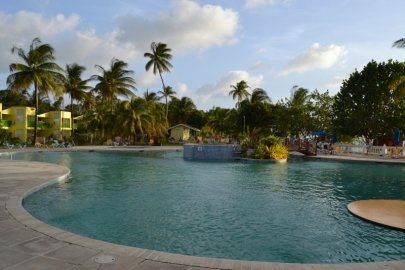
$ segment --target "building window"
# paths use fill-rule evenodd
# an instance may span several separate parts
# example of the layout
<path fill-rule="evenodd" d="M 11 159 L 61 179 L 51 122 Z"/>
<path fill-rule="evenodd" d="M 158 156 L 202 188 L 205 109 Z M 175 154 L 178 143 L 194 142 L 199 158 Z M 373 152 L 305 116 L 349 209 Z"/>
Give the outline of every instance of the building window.
<path fill-rule="evenodd" d="M 70 128 L 70 119 L 68 118 L 63 118 L 63 127 L 66 128 Z"/>

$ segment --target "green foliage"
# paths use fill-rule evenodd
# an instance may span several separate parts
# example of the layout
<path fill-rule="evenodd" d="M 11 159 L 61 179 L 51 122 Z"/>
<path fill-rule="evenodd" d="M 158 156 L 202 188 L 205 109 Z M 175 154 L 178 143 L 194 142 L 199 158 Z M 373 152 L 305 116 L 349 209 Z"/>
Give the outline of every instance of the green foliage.
<path fill-rule="evenodd" d="M 245 134 L 241 139 L 241 149 L 242 155 L 247 156 L 248 149 L 254 149 L 254 153 L 250 156 L 255 159 L 272 159 L 276 160 L 285 159 L 288 157 L 288 147 L 284 146 L 280 138 L 275 136 L 268 136 L 264 138 L 260 139 L 259 133 L 259 130 L 253 130 L 255 131 L 249 134 Z"/>
<path fill-rule="evenodd" d="M 76 145 L 84 145 L 89 142 L 89 134 L 85 134 L 75 133 L 73 135 L 72 133 L 71 139 L 75 144 Z"/>
<path fill-rule="evenodd" d="M 288 148 L 281 143 L 277 143 L 270 146 L 265 145 L 264 143 L 260 143 L 256 148 L 252 156 L 256 159 L 272 159 L 277 160 L 286 159 L 288 156 Z"/>
<path fill-rule="evenodd" d="M 188 124 L 192 126 L 193 126 L 193 124 L 189 122 L 190 116 L 197 110 L 195 105 L 191 99 L 187 97 L 183 97 L 180 99 L 173 97 L 169 104 L 169 110 L 168 119 L 171 126 L 179 124 Z M 203 126 L 198 126 L 199 129 Z"/>
<path fill-rule="evenodd" d="M 235 85 L 231 85 L 231 89 L 232 89 L 229 93 L 229 95 L 231 95 L 233 99 L 237 99 L 236 107 L 239 107 L 242 100 L 250 96 L 248 89 L 249 87 L 245 80 L 242 80 Z"/>
<path fill-rule="evenodd" d="M 14 46 L 11 52 L 17 54 L 22 62 L 10 64 L 9 68 L 12 73 L 7 78 L 8 89 L 15 91 L 22 91 L 34 85 L 35 114 L 35 121 L 37 121 L 39 110 L 39 99 L 40 93 L 48 95 L 48 92 L 52 92 L 57 96 L 61 95 L 62 89 L 61 85 L 65 80 L 64 74 L 60 73 L 64 70 L 55 62 L 54 51 L 52 46 L 48 44 L 41 44 L 41 40 L 38 38 L 34 38 L 27 53 L 23 49 Z M 37 125 L 34 126 L 34 133 L 33 144 L 35 143 L 37 135 Z"/>
<path fill-rule="evenodd" d="M 109 103 L 112 109 L 114 105 L 114 100 L 119 96 L 132 97 L 135 95 L 132 91 L 136 90 L 135 86 L 135 80 L 131 77 L 134 72 L 125 68 L 129 67 L 127 63 L 121 60 L 113 58 L 111 61 L 109 69 L 105 69 L 99 65 L 94 66 L 101 71 L 102 75 L 93 75 L 90 80 L 98 81 L 93 90 L 101 96 L 103 100 Z"/>
<path fill-rule="evenodd" d="M 337 129 L 339 133 L 350 136 L 355 137 L 364 135 L 367 138 L 379 138 L 389 136 L 393 136 L 393 131 L 396 126 L 405 131 L 405 100 L 405 96 L 402 92 L 401 83 L 395 83 L 402 78 L 405 73 L 405 64 L 397 61 L 391 61 L 379 63 L 375 61 L 371 61 L 360 71 L 353 72 L 348 79 L 344 81 L 339 93 L 337 94 L 335 103 L 333 107 L 334 125 Z"/>
<path fill-rule="evenodd" d="M 1 129 L 0 127 L 0 145 L 3 145 L 9 142 L 10 142 L 11 138 L 11 133 L 4 129 Z"/>
<path fill-rule="evenodd" d="M 14 145 L 20 144 L 21 142 L 21 140 L 17 137 L 14 137 L 10 138 L 10 143 Z"/>
<path fill-rule="evenodd" d="M 282 142 L 280 138 L 275 136 L 274 136 L 271 135 L 267 137 L 260 140 L 260 144 L 262 144 L 269 147 L 280 144 L 282 144 Z"/>

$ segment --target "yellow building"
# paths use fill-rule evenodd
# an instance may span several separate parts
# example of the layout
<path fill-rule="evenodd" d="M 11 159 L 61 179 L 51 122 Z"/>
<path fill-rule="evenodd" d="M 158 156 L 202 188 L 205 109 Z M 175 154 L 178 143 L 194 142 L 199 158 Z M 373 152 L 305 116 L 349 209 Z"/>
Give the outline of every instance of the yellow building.
<path fill-rule="evenodd" d="M 0 128 L 5 129 L 12 134 L 12 137 L 16 137 L 25 142 L 34 135 L 35 115 L 35 108 L 31 107 L 15 106 L 3 110 L 1 102 L 0 104 Z M 64 111 L 53 111 L 38 115 L 37 137 L 52 137 L 56 139 L 61 139 L 65 136 L 70 138 L 72 129 L 71 122 L 71 113 Z"/>
<path fill-rule="evenodd" d="M 178 124 L 168 129 L 169 134 L 169 138 L 170 138 L 175 141 L 180 142 L 188 141 L 188 140 L 192 139 L 196 136 L 197 136 L 200 131 L 199 129 L 190 126 L 185 124 Z"/>
<path fill-rule="evenodd" d="M 65 137 L 68 138 L 71 136 L 72 127 L 71 112 L 65 111 L 52 111 L 38 115 L 38 119 L 40 123 L 45 123 L 44 135 L 47 137 L 52 137 L 59 140 Z"/>

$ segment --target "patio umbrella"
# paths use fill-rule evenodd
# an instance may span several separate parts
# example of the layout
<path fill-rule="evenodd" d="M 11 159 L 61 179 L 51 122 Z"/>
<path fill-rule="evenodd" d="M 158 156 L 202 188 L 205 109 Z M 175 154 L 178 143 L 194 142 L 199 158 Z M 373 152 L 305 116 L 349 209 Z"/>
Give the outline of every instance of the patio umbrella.
<path fill-rule="evenodd" d="M 400 130 L 399 128 L 395 128 L 394 133 L 394 145 L 396 146 L 400 144 Z"/>

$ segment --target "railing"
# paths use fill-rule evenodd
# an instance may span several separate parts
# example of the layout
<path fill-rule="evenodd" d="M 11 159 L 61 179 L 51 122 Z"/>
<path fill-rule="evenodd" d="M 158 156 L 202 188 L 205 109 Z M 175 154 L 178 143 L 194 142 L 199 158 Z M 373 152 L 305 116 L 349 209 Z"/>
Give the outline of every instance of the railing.
<path fill-rule="evenodd" d="M 12 125 L 12 121 L 8 120 L 0 120 L 0 128 L 3 127 L 11 127 Z"/>
<path fill-rule="evenodd" d="M 38 121 L 37 124 L 37 128 L 45 129 L 50 127 L 51 126 L 48 122 Z M 27 121 L 27 127 L 31 127 L 31 128 L 35 127 L 35 121 Z"/>
<path fill-rule="evenodd" d="M 392 157 L 396 156 L 405 155 L 404 151 L 404 147 L 402 147 L 396 146 L 398 147 L 390 146 L 374 146 L 360 145 L 338 144 L 334 144 L 332 147 L 331 153 L 336 154 L 356 154 L 360 155 L 383 156 L 388 156 L 388 157 L 392 156 Z"/>
<path fill-rule="evenodd" d="M 306 155 L 317 155 L 316 142 L 306 140 L 296 139 L 285 139 L 284 143 L 288 148 L 289 151 L 295 151 L 300 152 Z"/>
<path fill-rule="evenodd" d="M 44 122 L 40 121 L 39 123 L 38 121 L 38 128 L 45 129 L 50 127 L 51 126 L 48 122 Z"/>

